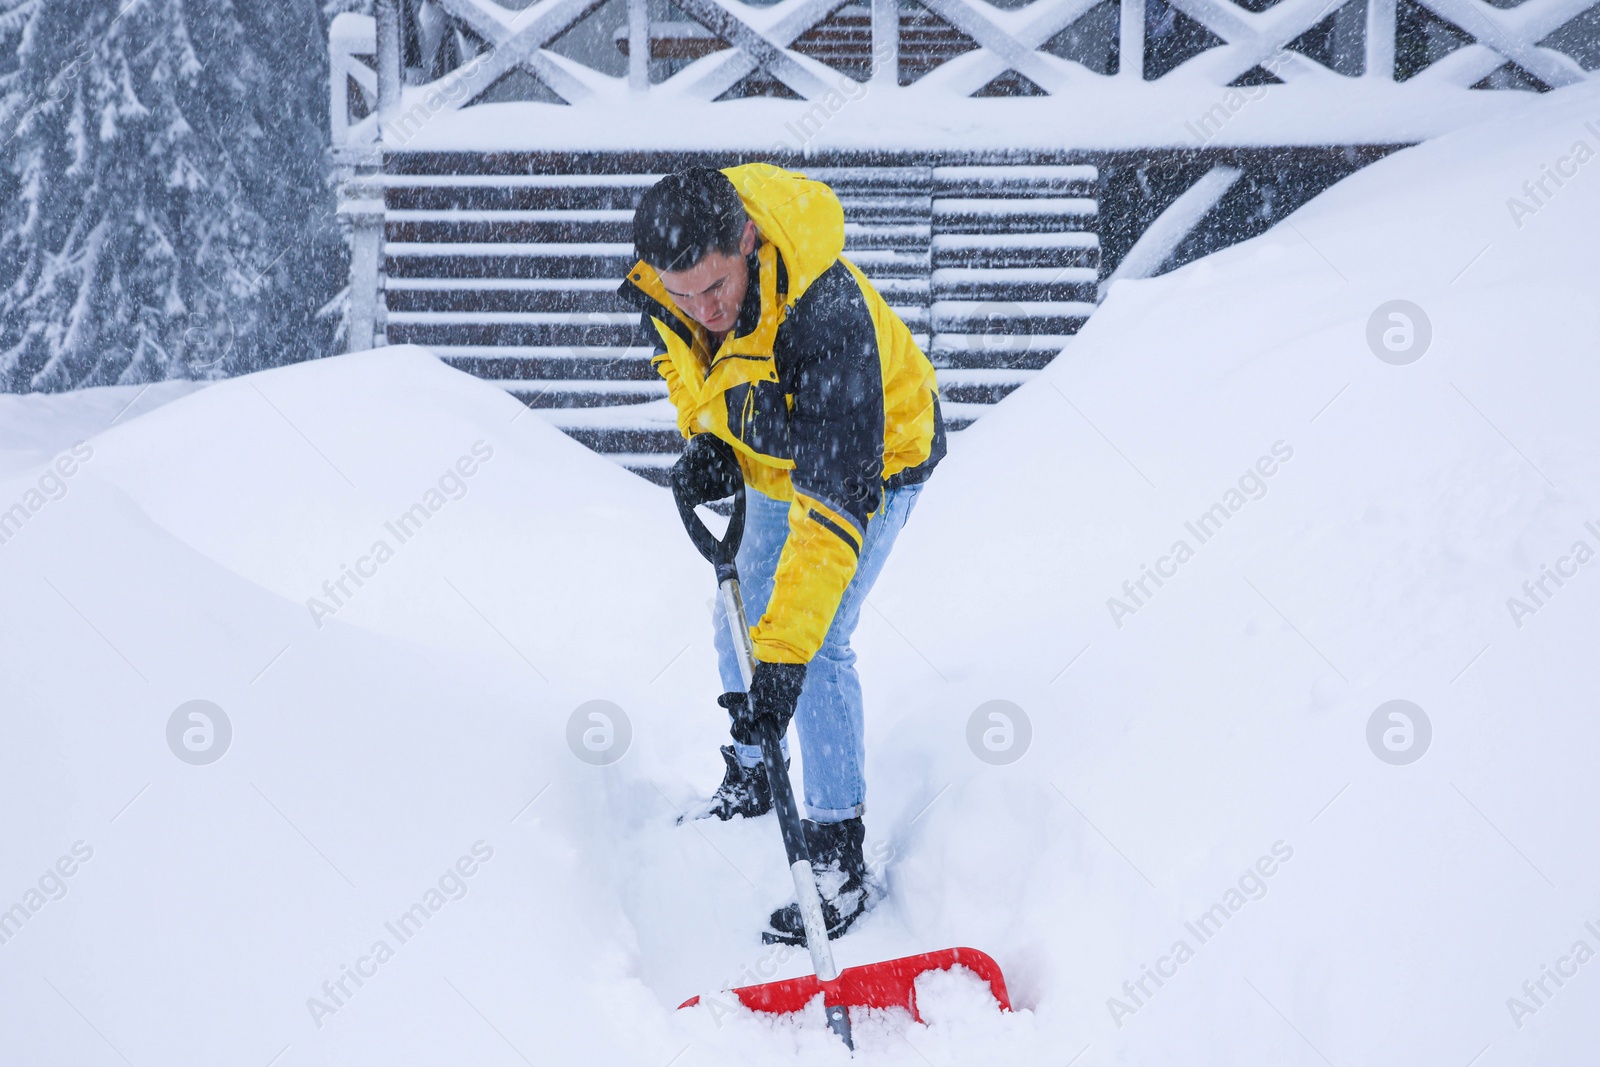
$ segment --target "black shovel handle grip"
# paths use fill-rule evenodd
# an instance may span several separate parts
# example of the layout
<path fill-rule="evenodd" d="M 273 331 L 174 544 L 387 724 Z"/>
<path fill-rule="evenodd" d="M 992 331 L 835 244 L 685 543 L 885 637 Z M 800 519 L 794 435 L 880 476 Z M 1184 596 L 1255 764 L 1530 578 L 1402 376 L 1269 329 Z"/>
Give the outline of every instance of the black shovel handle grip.
<path fill-rule="evenodd" d="M 681 518 L 688 534 L 698 551 L 717 568 L 719 582 L 725 577 L 724 569 L 733 567 L 744 529 L 746 499 L 744 486 L 741 480 L 734 493 L 734 504 L 724 536 L 719 540 L 706 526 L 695 511 L 695 507 L 687 502 L 674 485 L 674 497 Z"/>

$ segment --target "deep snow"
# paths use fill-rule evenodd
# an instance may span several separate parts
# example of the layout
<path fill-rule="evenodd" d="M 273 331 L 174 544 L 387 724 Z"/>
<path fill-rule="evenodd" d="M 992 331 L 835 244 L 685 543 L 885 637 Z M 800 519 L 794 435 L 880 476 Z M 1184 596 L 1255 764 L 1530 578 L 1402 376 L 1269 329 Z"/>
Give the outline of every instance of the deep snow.
<path fill-rule="evenodd" d="M 0 394 L 0 473 L 2 477 L 27 477 L 43 470 L 57 453 L 108 428 L 204 387 L 208 381 L 172 380 L 140 386 L 107 386 L 50 394 Z"/>
<path fill-rule="evenodd" d="M 1004 966 L 1019 1011 L 1001 1017 L 961 974 L 928 983 L 924 1027 L 896 1017 L 857 1020 L 860 1063 L 1564 1065 L 1593 1052 L 1600 968 L 1572 946 L 1600 950 L 1595 630 L 1600 564 L 1590 560 L 1516 620 L 1506 604 L 1581 541 L 1600 549 L 1600 370 L 1596 366 L 1600 162 L 1589 160 L 1518 227 L 1506 203 L 1581 140 L 1600 148 L 1600 92 L 1551 93 L 1514 122 L 1463 131 L 1367 167 L 1259 238 L 1150 281 L 1120 282 L 1065 356 L 954 441 L 872 597 L 857 641 L 869 704 L 869 843 L 892 895 L 836 948 L 843 965 L 958 944 L 986 949 Z M 718 775 L 709 571 L 686 543 L 666 493 L 578 446 L 495 388 L 405 347 L 309 363 L 216 384 L 93 434 L 70 475 L 43 483 L 43 450 L 71 450 L 93 403 L 51 421 L 37 399 L 8 400 L 5 447 L 33 465 L 0 481 L 0 503 L 44 501 L 0 548 L 6 746 L 0 750 L 0 908 L 40 903 L 0 948 L 0 1060 L 22 1064 L 820 1063 L 848 1061 L 817 1018 L 775 1021 L 678 1002 L 765 971 L 802 972 L 753 937 L 787 881 L 772 820 L 675 828 L 671 818 Z M 1414 700 L 1432 720 L 1432 745 L 1418 762 L 1394 767 L 1368 750 L 1367 719 L 1391 699 Z M 168 750 L 168 718 L 194 698 L 224 708 L 234 736 L 219 762 L 193 767 Z M 566 740 L 573 710 L 599 698 L 626 710 L 632 746 L 609 767 L 580 762 Z M 1034 736 L 1018 763 L 990 766 L 965 741 L 974 709 L 997 698 L 1024 709 Z M 1410 366 L 1379 361 L 1365 338 L 1375 308 L 1412 300 L 1432 322 L 1431 346 Z M 370 576 L 335 603 L 323 589 L 359 563 Z M 1204 544 L 1185 524 L 1238 500 Z M 389 928 L 416 902 L 429 917 L 403 939 Z M 403 540 L 390 526 L 419 502 L 429 516 Z M 1128 595 L 1148 564 L 1171 575 Z"/>

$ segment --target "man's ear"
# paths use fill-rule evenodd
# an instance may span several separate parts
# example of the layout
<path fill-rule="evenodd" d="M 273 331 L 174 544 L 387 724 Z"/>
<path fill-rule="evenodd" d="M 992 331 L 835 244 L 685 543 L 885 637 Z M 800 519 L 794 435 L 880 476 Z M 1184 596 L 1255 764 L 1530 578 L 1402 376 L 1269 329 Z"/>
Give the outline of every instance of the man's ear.
<path fill-rule="evenodd" d="M 754 251 L 757 243 L 758 231 L 753 221 L 747 219 L 745 227 L 740 239 L 740 253 L 746 257 Z"/>

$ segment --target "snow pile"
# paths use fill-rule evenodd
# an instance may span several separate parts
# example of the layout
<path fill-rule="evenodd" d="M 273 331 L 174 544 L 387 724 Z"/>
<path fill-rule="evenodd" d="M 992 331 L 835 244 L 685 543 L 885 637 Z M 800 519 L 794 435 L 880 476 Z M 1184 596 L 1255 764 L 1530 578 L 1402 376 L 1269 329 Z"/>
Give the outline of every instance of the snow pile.
<path fill-rule="evenodd" d="M 26 476 L 48 465 L 54 455 L 76 442 L 85 440 L 119 422 L 130 420 L 165 403 L 205 387 L 209 382 L 176 379 L 143 386 L 107 386 L 54 394 L 24 394 L 0 393 L 0 426 L 5 427 L 0 437 L 0 476 Z"/>
<path fill-rule="evenodd" d="M 880 703 L 902 714 L 874 716 L 876 758 L 920 785 L 877 800 L 909 815 L 950 783 L 900 845 L 898 900 L 920 942 L 963 938 L 1000 953 L 1019 995 L 1083 1062 L 1464 1063 L 1489 1045 L 1496 1062 L 1571 1063 L 1591 1044 L 1600 986 L 1587 976 L 1523 991 L 1545 965 L 1571 971 L 1574 941 L 1600 951 L 1600 868 L 1585 841 L 1596 831 L 1593 635 L 1600 591 L 1585 564 L 1600 547 L 1600 437 L 1594 432 L 1600 175 L 1581 160 L 1600 146 L 1600 97 L 1593 89 L 1549 97 L 1537 122 L 1479 129 L 1400 154 L 1345 181 L 1268 234 L 1158 279 L 1119 284 L 1068 354 L 967 433 L 923 498 L 874 603 L 895 629 L 862 646 Z M 1033 748 L 1016 766 L 985 769 L 952 744 L 977 706 L 1010 699 L 1032 716 Z M 1386 765 L 1368 748 L 1368 718 L 1394 698 L 1415 702 L 1432 721 L 1431 749 L 1410 766 Z M 1412 345 L 1428 344 L 1403 353 L 1404 322 L 1373 314 L 1396 299 L 1414 303 Z"/>
<path fill-rule="evenodd" d="M 1507 205 L 1600 126 L 1600 94 L 1566 90 L 1514 125 L 1465 131 L 1366 168 L 1265 236 L 1155 280 L 1119 284 L 1067 356 L 954 442 L 873 596 L 857 642 L 869 705 L 869 857 L 892 895 L 836 948 L 844 966 L 958 944 L 986 949 L 1003 965 L 1019 1012 L 1002 1017 L 967 975 L 925 979 L 922 1026 L 894 1013 L 857 1020 L 860 1063 L 937 1063 L 1564 1063 L 1589 1048 L 1600 983 L 1575 941 L 1600 950 L 1596 818 L 1592 560 L 1600 539 L 1593 349 L 1600 186 L 1585 164 L 1514 219 Z M 505 396 L 414 349 L 387 349 L 220 382 L 90 438 L 70 477 L 0 543 L 0 590 L 10 619 L 0 673 L 9 709 L 0 774 L 7 842 L 0 866 L 0 1026 L 17 1061 L 172 1063 L 849 1063 L 818 1018 L 772 1020 L 682 999 L 806 969 L 803 953 L 761 947 L 753 934 L 787 883 L 773 821 L 673 827 L 674 813 L 715 782 L 720 725 L 709 633 L 710 570 L 688 547 L 666 494 L 586 451 Z M 1432 726 L 1424 756 L 1420 720 L 1368 722 L 1395 699 L 1414 702 Z M 0 483 L 0 509 L 28 498 L 43 463 Z"/>

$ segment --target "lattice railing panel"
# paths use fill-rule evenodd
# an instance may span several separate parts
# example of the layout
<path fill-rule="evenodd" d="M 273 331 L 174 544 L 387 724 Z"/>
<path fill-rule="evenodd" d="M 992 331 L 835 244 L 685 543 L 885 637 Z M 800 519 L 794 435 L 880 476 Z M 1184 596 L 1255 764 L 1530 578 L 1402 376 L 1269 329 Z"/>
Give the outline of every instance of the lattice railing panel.
<path fill-rule="evenodd" d="M 518 11 L 487 0 L 385 0 L 400 5 L 405 84 L 434 93 L 431 110 L 456 109 L 480 100 L 514 73 L 539 89 L 532 97 L 570 104 L 619 100 L 628 92 L 662 93 L 707 102 L 755 93 L 818 100 L 851 85 L 887 85 L 926 95 L 1065 94 L 1089 84 L 1173 79 L 1200 86 L 1300 81 L 1335 88 L 1362 78 L 1463 88 L 1501 84 L 1554 89 L 1592 76 L 1596 20 L 1575 23 L 1600 0 L 1528 0 L 1508 9 L 1480 0 L 1419 0 L 1397 21 L 1397 10 L 1413 0 L 1121 0 L 1038 0 L 1006 7 L 980 0 L 785 0 L 761 6 L 730 0 L 587 0 L 539 0 Z M 341 15 L 331 35 L 335 143 L 374 125 L 364 120 L 377 104 L 372 21 Z M 1419 15 L 1430 25 L 1424 52 L 1399 27 L 1416 23 Z M 1566 52 L 1549 43 L 1564 28 L 1569 47 L 1575 25 L 1583 46 Z M 603 28 L 553 45 L 586 19 Z M 1441 32 L 1459 45 L 1431 59 Z M 1492 78 L 1509 68 L 1521 78 Z"/>

